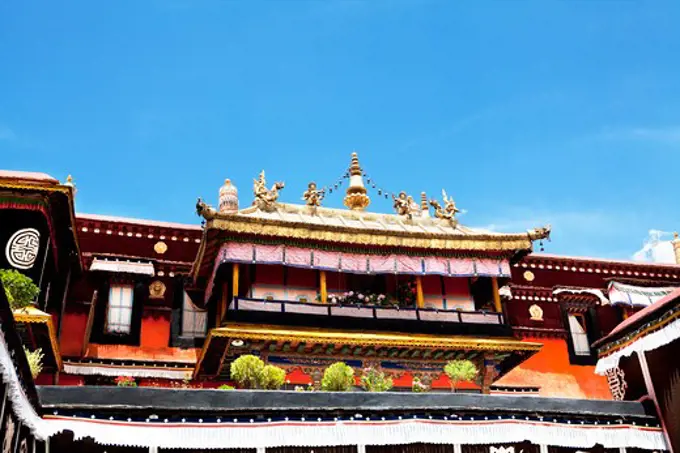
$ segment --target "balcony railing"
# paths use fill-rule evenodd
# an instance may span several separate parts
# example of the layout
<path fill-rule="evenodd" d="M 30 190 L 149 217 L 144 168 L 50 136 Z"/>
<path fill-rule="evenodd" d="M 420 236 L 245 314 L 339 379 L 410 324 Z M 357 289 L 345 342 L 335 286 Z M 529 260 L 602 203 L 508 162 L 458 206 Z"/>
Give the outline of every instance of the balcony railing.
<path fill-rule="evenodd" d="M 384 320 L 397 320 L 481 324 L 492 324 L 501 325 L 505 323 L 502 313 L 482 311 L 443 310 L 430 308 L 405 308 L 377 306 L 343 305 L 299 302 L 295 301 L 268 300 L 245 298 L 234 298 L 229 307 L 229 311 L 240 311 L 301 314 L 331 317 L 345 317 Z"/>

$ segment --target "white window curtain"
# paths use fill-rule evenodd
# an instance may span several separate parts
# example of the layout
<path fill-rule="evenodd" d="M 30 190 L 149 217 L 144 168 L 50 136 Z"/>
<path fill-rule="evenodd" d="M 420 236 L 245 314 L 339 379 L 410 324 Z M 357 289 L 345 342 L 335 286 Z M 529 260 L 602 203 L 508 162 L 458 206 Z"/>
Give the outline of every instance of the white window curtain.
<path fill-rule="evenodd" d="M 194 338 L 199 337 L 205 337 L 207 326 L 207 312 L 199 309 L 192 303 L 187 293 L 184 292 L 183 302 L 182 323 L 182 331 L 181 336 Z"/>
<path fill-rule="evenodd" d="M 133 295 L 134 289 L 133 285 L 111 285 L 109 292 L 109 298 L 106 322 L 106 329 L 107 333 L 129 334 L 131 330 L 132 313 L 133 305 Z"/>
<path fill-rule="evenodd" d="M 569 325 L 571 333 L 571 336 L 574 347 L 574 351 L 576 355 L 591 355 L 590 347 L 586 331 L 579 321 L 575 316 L 570 314 L 568 317 L 569 319 Z"/>

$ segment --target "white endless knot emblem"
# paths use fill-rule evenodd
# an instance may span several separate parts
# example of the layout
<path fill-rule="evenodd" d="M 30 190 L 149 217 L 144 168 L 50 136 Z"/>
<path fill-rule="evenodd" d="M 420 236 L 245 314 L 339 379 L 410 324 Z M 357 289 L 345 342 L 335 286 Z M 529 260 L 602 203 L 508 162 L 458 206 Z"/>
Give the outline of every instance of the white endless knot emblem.
<path fill-rule="evenodd" d="M 623 400 L 627 389 L 627 384 L 625 380 L 625 374 L 620 368 L 616 367 L 611 369 L 607 370 L 606 375 L 610 389 L 612 395 L 615 400 Z"/>
<path fill-rule="evenodd" d="M 30 269 L 34 264 L 38 255 L 40 244 L 40 233 L 35 229 L 27 228 L 16 231 L 10 238 L 6 246 L 6 257 L 10 265 L 18 269 Z"/>

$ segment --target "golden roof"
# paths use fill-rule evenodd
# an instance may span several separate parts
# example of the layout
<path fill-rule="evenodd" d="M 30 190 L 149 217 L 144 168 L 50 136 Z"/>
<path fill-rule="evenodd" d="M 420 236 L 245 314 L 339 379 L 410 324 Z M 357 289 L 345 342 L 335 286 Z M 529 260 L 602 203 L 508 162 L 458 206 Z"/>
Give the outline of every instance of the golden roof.
<path fill-rule="evenodd" d="M 487 230 L 470 228 L 457 224 L 453 225 L 446 220 L 430 217 L 414 217 L 410 219 L 398 215 L 353 211 L 321 207 L 311 210 L 308 206 L 278 203 L 277 209 L 269 212 L 261 210 L 254 206 L 243 209 L 233 214 L 225 214 L 217 213 L 206 221 L 206 229 L 215 229 L 233 233 L 280 238 L 326 241 L 362 246 L 385 246 L 430 249 L 484 251 L 513 251 L 531 249 L 533 241 L 546 238 L 549 234 L 549 228 L 542 228 L 519 233 L 498 233 Z"/>

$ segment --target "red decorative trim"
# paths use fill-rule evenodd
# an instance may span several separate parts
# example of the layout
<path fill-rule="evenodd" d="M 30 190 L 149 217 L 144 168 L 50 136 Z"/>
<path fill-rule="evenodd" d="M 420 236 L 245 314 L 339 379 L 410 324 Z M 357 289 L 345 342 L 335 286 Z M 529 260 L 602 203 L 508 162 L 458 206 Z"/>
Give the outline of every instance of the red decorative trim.
<path fill-rule="evenodd" d="M 620 261 L 608 260 L 585 257 L 575 257 L 541 254 L 532 254 L 526 256 L 513 266 L 517 268 L 575 272 L 599 275 L 605 277 L 630 277 L 634 278 L 647 277 L 658 279 L 666 278 L 678 282 L 680 278 L 680 266 L 671 264 L 644 263 L 629 261 Z"/>

